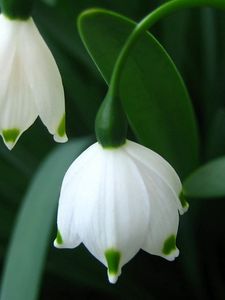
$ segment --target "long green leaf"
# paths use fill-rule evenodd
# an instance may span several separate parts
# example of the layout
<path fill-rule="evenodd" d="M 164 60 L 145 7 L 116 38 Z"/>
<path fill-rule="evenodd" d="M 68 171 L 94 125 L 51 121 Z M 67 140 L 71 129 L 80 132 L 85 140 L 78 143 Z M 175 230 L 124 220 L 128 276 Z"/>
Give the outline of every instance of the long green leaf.
<path fill-rule="evenodd" d="M 155 38 L 150 33 L 145 33 L 134 47 L 124 69 L 121 81 L 121 98 L 131 126 L 135 134 L 141 143 L 163 155 L 176 169 L 180 175 L 185 176 L 196 167 L 198 159 L 198 138 L 194 114 L 189 97 L 183 82 L 174 64 L 166 52 Z M 112 71 L 117 57 L 129 34 L 135 26 L 134 22 L 120 15 L 108 11 L 96 9 L 91 9 L 82 14 L 79 20 L 79 28 L 81 36 L 86 47 L 106 81 L 109 82 Z"/>
<path fill-rule="evenodd" d="M 225 157 L 221 157 L 210 162 L 203 166 L 198 169 L 184 181 L 183 188 L 184 193 L 187 197 L 198 198 L 202 198 L 225 197 Z"/>
<path fill-rule="evenodd" d="M 59 147 L 46 159 L 35 176 L 22 205 L 15 227 L 14 233 L 10 244 L 4 272 L 3 275 L 0 300 L 33 300 L 37 297 L 40 279 L 49 242 L 49 238 L 55 216 L 60 188 L 62 179 L 66 170 L 71 163 L 91 142 L 91 138 L 83 138 Z"/>

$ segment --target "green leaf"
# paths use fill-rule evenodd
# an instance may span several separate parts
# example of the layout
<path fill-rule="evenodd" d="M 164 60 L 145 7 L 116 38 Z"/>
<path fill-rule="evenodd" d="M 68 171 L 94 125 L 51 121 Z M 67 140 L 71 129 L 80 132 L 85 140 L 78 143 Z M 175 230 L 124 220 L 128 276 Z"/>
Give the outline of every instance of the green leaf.
<path fill-rule="evenodd" d="M 199 168 L 184 181 L 183 188 L 183 192 L 185 196 L 195 198 L 203 198 L 224 197 L 225 195 L 225 156 L 214 160 Z"/>
<path fill-rule="evenodd" d="M 60 188 L 63 177 L 67 169 L 71 163 L 91 142 L 91 138 L 83 138 L 59 147 L 46 159 L 35 176 L 26 196 L 17 219 L 13 236 L 10 244 L 2 281 L 1 294 L 0 299 L 3 300 L 15 299 L 20 300 L 31 300 L 36 299 L 37 295 L 42 271 L 49 243 L 49 238 L 55 218 Z"/>
<path fill-rule="evenodd" d="M 172 61 L 166 52 L 155 38 L 150 33 L 145 33 L 136 44 L 131 52 L 130 56 L 123 71 L 120 88 L 123 105 L 128 117 L 130 125 L 139 141 L 146 146 L 156 151 L 166 158 L 176 169 L 180 175 L 185 176 L 198 165 L 198 136 L 196 126 L 195 118 L 189 97 L 181 77 Z M 106 81 L 109 82 L 112 71 L 117 57 L 124 43 L 134 27 L 135 23 L 128 19 L 112 12 L 98 9 L 93 9 L 85 12 L 80 16 L 78 26 L 83 42 Z"/>

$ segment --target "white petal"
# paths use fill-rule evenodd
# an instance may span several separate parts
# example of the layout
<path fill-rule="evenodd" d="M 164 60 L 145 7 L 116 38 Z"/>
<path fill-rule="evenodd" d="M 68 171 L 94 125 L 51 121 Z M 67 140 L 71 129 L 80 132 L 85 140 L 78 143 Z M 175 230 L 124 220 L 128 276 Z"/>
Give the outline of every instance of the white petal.
<path fill-rule="evenodd" d="M 79 209 L 77 205 L 79 213 L 79 231 L 84 243 L 91 253 L 97 257 L 102 262 L 107 265 L 106 258 L 104 252 L 109 249 L 113 249 L 121 253 L 120 267 L 130 260 L 136 254 L 144 240 L 147 228 L 149 215 L 149 206 L 146 189 L 135 165 L 120 148 L 117 150 L 102 150 L 101 157 L 95 159 L 94 164 L 89 164 L 86 182 L 87 191 L 85 190 L 82 196 L 79 192 Z M 95 177 L 101 178 L 97 183 Z"/>
<path fill-rule="evenodd" d="M 27 26 L 27 22 L 23 21 L 11 21 L 2 15 L 0 15 L 0 94 L 0 132 L 8 148 L 11 149 L 17 141 L 20 135 L 33 124 L 37 116 L 37 110 L 34 103 L 32 101 L 32 91 L 25 75 L 24 62 L 24 56 L 21 52 L 23 32 Z"/>
<path fill-rule="evenodd" d="M 79 235 L 80 234 L 77 227 L 77 223 L 78 217 L 81 212 L 77 210 L 76 206 L 80 199 L 79 195 L 81 191 L 87 187 L 85 182 L 86 176 L 86 172 L 89 165 L 94 162 L 93 155 L 96 160 L 96 151 L 99 145 L 94 144 L 85 151 L 75 160 L 66 173 L 63 180 L 59 202 L 57 223 L 59 231 L 62 237 L 63 242 L 60 246 L 55 243 L 55 245 L 61 248 L 73 248 L 79 245 L 81 241 Z M 96 182 L 96 188 L 98 183 Z"/>
<path fill-rule="evenodd" d="M 65 175 L 61 191 L 58 213 L 58 227 L 63 241 L 59 247 L 73 247 L 82 242 L 92 254 L 108 268 L 108 278 L 111 283 L 115 283 L 120 275 L 122 266 L 130 260 L 141 248 L 150 253 L 161 256 L 171 261 L 180 253 L 176 246 L 176 236 L 178 228 L 179 213 L 178 187 L 180 183 L 179 179 L 172 167 L 160 157 L 147 148 L 141 160 L 139 146 L 131 147 L 132 142 L 128 142 L 124 145 L 115 149 L 105 149 L 97 143 L 88 148 L 71 166 Z M 146 160 L 147 154 L 149 150 L 151 159 Z M 157 171 L 157 161 L 159 161 L 160 171 Z M 174 178 L 170 179 L 171 173 Z"/>
<path fill-rule="evenodd" d="M 128 154 L 137 161 L 141 162 L 143 164 L 150 169 L 156 174 L 161 177 L 164 182 L 173 190 L 176 195 L 180 194 L 182 189 L 182 185 L 180 181 L 179 177 L 175 171 L 169 163 L 158 154 L 148 148 L 134 142 L 128 140 L 126 143 L 126 148 L 125 148 Z M 178 197 L 176 197 L 178 208 L 181 214 L 182 214 L 187 210 L 186 207 L 182 207 L 181 203 Z"/>
<path fill-rule="evenodd" d="M 57 242 L 57 237 L 54 243 L 55 246 L 59 248 L 74 248 L 80 244 L 81 242 L 76 226 L 76 218 L 75 211 L 73 205 L 74 196 L 70 188 L 63 190 L 63 192 L 60 196 L 60 200 L 58 209 L 58 213 L 57 222 L 58 230 L 62 239 L 60 243 Z"/>
<path fill-rule="evenodd" d="M 179 252 L 176 247 L 175 243 L 178 227 L 179 220 L 178 209 L 176 203 L 175 195 L 168 185 L 165 184 L 161 177 L 157 176 L 153 172 L 142 165 L 143 166 L 139 166 L 141 173 L 143 174 L 148 191 L 151 208 L 149 228 L 148 234 L 146 236 L 146 240 L 142 248 L 146 251 L 152 254 L 161 256 L 169 260 L 173 260 L 174 258 L 178 256 Z"/>
<path fill-rule="evenodd" d="M 43 122 L 47 127 L 50 133 L 54 135 L 54 139 L 58 142 L 67 142 L 67 137 L 65 131 L 65 105 L 64 92 L 61 77 L 55 61 L 49 49 L 40 34 L 32 19 L 29 19 L 29 29 L 26 33 L 26 38 L 23 42 L 23 49 L 26 60 L 24 63 L 25 68 L 34 97 L 34 101 L 38 110 L 38 114 Z"/>
<path fill-rule="evenodd" d="M 174 190 L 178 195 L 181 192 L 182 186 L 179 178 L 177 174 L 170 164 L 163 158 L 160 155 L 153 151 L 148 148 L 134 142 L 128 140 L 127 143 L 126 149 L 129 154 L 153 170 L 161 176 Z"/>
<path fill-rule="evenodd" d="M 97 142 L 89 147 L 77 158 L 75 160 L 71 165 L 67 171 L 64 177 L 62 185 L 62 191 L 71 183 L 75 188 L 74 184 L 70 181 L 74 182 L 74 178 L 75 174 L 79 173 L 83 167 L 86 171 L 86 169 L 89 164 L 91 160 L 95 160 L 96 159 L 96 155 L 98 155 L 99 149 L 99 145 Z M 74 190 L 74 192 L 76 191 L 76 187 Z"/>
<path fill-rule="evenodd" d="M 145 238 L 149 220 L 149 214 L 150 210 L 147 191 L 144 183 L 135 164 L 127 155 L 122 148 L 110 150 L 104 150 L 100 145 L 95 144 L 83 153 L 71 166 L 64 179 L 60 199 L 58 213 L 58 226 L 64 242 L 72 246 L 72 241 L 77 239 L 72 235 L 77 234 L 83 243 L 94 256 L 107 266 L 106 251 L 114 251 L 120 254 L 118 269 L 116 273 L 109 272 L 109 281 L 115 282 L 120 273 L 121 267 L 133 257 L 137 253 Z"/>

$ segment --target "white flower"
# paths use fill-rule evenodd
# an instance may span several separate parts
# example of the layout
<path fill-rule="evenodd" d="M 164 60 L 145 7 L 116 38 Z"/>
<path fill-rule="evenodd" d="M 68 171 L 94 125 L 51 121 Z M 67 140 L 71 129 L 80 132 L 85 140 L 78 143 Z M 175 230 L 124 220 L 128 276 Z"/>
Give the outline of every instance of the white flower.
<path fill-rule="evenodd" d="M 39 115 L 42 121 L 47 127 L 50 133 L 54 135 L 54 139 L 58 142 L 63 142 L 68 141 L 65 132 L 65 111 L 64 94 L 61 77 L 54 59 L 50 51 L 41 36 L 31 17 L 27 20 L 11 20 L 2 14 L 0 16 L 0 131 L 5 143 L 10 150 L 13 147 L 22 133 L 33 124 L 35 120 Z"/>
<path fill-rule="evenodd" d="M 58 235 L 54 243 L 57 248 L 73 248 L 83 242 L 89 251 L 108 268 L 108 275 L 110 283 L 115 283 L 121 271 L 122 266 L 126 263 L 141 249 L 153 254 L 161 256 L 172 261 L 180 253 L 176 246 L 176 237 L 179 219 L 178 209 L 182 214 L 187 207 L 183 208 L 178 196 L 181 191 L 181 183 L 178 176 L 172 167 L 159 155 L 147 148 L 136 143 L 127 140 L 123 147 L 107 149 L 96 143 L 90 147 L 77 159 L 72 164 L 65 175 L 62 186 L 58 210 Z"/>

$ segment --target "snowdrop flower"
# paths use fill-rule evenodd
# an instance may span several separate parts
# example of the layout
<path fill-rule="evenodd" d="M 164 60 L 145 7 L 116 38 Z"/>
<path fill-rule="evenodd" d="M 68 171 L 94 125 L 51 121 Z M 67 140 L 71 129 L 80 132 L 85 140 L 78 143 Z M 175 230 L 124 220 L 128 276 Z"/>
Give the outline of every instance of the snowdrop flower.
<path fill-rule="evenodd" d="M 17 19 L 11 20 L 1 13 L 0 18 L 0 131 L 5 143 L 10 150 L 13 147 L 22 133 L 32 125 L 37 117 L 40 116 L 41 120 L 47 127 L 50 133 L 54 135 L 55 142 L 63 142 L 67 141 L 65 130 L 65 113 L 64 94 L 61 77 L 54 59 L 50 51 L 45 43 L 32 19 L 22 20 Z"/>
<path fill-rule="evenodd" d="M 187 208 L 187 203 L 179 201 L 179 196 L 182 187 L 178 176 L 172 167 L 159 155 L 147 148 L 136 143 L 126 140 L 125 144 L 117 148 L 104 148 L 98 143 L 92 144 L 79 158 L 75 160 L 68 170 L 63 180 L 58 210 L 58 234 L 54 243 L 57 248 L 75 248 L 82 242 L 92 254 L 108 268 L 108 278 L 111 283 L 115 283 L 121 272 L 121 269 L 141 248 L 149 253 L 160 256 L 170 261 L 174 260 L 180 254 L 176 246 L 176 237 L 178 228 L 179 216 L 178 210 L 182 215 Z"/>

